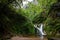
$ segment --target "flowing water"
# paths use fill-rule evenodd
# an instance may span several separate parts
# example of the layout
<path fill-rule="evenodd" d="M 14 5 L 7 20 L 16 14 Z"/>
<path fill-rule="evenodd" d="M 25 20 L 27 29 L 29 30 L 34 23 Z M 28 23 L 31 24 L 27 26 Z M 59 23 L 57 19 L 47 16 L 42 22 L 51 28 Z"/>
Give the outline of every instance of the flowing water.
<path fill-rule="evenodd" d="M 45 35 L 46 35 L 43 31 L 43 27 L 44 25 L 43 24 L 39 24 L 39 28 L 37 24 L 36 24 L 33 26 L 37 29 L 39 36 L 40 34 L 40 39 L 43 40 Z"/>

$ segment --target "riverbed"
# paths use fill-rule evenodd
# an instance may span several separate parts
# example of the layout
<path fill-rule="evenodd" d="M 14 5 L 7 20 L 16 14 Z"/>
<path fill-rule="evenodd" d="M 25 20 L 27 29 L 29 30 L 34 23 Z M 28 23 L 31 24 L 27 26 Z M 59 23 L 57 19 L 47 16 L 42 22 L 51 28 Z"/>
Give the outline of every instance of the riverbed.
<path fill-rule="evenodd" d="M 12 37 L 11 40 L 47 40 L 47 38 L 42 39 L 39 37 L 24 37 L 14 36 L 16 37 Z"/>

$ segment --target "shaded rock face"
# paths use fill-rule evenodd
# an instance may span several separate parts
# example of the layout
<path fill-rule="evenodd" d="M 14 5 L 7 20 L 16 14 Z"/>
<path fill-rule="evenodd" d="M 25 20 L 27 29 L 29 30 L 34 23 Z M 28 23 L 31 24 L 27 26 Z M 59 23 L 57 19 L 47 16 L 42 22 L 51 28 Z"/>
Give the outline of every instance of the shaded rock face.
<path fill-rule="evenodd" d="M 57 1 L 60 2 L 60 0 Z"/>
<path fill-rule="evenodd" d="M 60 12 L 59 12 L 55 15 L 58 17 L 60 17 Z"/>
<path fill-rule="evenodd" d="M 50 38 L 47 40 L 60 40 L 60 38 Z"/>

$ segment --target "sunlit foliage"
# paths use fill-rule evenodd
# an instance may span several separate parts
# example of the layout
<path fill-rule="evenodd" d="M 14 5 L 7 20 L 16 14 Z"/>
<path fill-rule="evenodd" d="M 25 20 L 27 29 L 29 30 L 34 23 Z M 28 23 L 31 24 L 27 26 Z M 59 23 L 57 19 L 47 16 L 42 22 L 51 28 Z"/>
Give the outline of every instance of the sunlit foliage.
<path fill-rule="evenodd" d="M 0 0 L 0 37 L 4 37 L 3 36 L 9 34 L 15 35 L 13 34 L 18 35 L 23 34 L 23 35 L 27 34 L 28 35 L 32 34 L 31 35 L 35 34 L 35 30 L 34 25 L 36 23 L 44 23 L 46 27 L 45 29 L 48 35 L 49 35 L 51 31 L 52 33 L 50 34 L 54 33 L 52 32 L 55 31 L 54 34 L 58 31 L 59 31 L 60 26 L 59 28 L 60 24 L 59 20 L 60 20 L 57 16 L 55 20 L 53 16 L 53 15 L 56 16 L 53 14 L 49 14 L 55 12 L 51 9 L 51 6 L 56 3 L 57 3 L 57 0 L 36 0 L 39 2 L 37 4 L 29 3 L 27 8 L 21 8 L 21 6 L 22 0 Z M 52 10 L 53 12 L 49 11 Z M 50 12 L 51 13 L 49 13 L 49 12 Z M 51 17 L 51 15 L 52 15 L 52 16 Z M 53 26 L 53 27 L 52 28 L 52 26 Z M 56 28 L 56 29 L 55 30 L 55 28 Z M 3 34 L 4 34 L 5 35 L 3 35 Z"/>

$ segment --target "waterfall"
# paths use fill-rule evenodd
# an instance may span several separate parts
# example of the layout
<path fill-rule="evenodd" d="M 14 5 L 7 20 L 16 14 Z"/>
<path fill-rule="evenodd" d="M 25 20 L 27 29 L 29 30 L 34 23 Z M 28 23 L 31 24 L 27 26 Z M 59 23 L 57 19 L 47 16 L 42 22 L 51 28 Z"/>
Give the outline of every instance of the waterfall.
<path fill-rule="evenodd" d="M 28 8 L 28 3 L 32 3 L 37 5 L 38 4 L 37 0 L 22 0 L 21 8 Z"/>
<path fill-rule="evenodd" d="M 43 31 L 43 27 L 44 25 L 43 24 L 39 24 L 39 28 L 37 24 L 35 24 L 34 26 L 38 31 L 39 29 L 39 34 L 42 40 L 44 37 L 44 35 L 46 35 Z"/>

